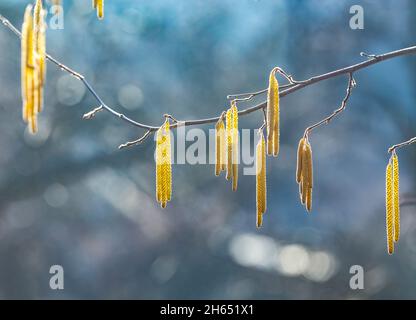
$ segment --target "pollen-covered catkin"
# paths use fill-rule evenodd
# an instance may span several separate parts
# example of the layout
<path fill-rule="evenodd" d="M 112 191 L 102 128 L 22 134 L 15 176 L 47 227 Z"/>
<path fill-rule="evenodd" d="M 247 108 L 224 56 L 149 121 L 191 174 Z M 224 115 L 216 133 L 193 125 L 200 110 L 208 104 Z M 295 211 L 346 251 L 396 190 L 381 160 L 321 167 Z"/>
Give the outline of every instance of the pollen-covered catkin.
<path fill-rule="evenodd" d="M 264 137 L 263 132 L 259 132 L 260 138 L 256 147 L 256 224 L 258 229 L 262 226 L 263 216 L 266 210 L 267 197 L 266 174 L 266 145 Z"/>
<path fill-rule="evenodd" d="M 394 152 L 392 157 L 393 171 L 393 188 L 394 210 L 394 240 L 396 243 L 399 239 L 400 233 L 400 210 L 399 189 L 399 168 L 398 157 L 396 153 Z"/>
<path fill-rule="evenodd" d="M 307 149 L 305 154 L 306 158 L 307 170 L 307 174 L 305 177 L 307 181 L 307 187 L 306 208 L 309 213 L 311 211 L 312 203 L 312 199 L 313 179 L 313 169 L 312 150 L 310 145 L 308 141 L 306 145 L 305 143 L 306 150 Z"/>
<path fill-rule="evenodd" d="M 386 226 L 387 246 L 387 250 L 389 254 L 393 254 L 394 250 L 394 244 L 393 240 L 394 236 L 393 213 L 394 208 L 393 191 L 393 174 L 392 163 L 391 158 L 386 169 Z"/>
<path fill-rule="evenodd" d="M 35 88 L 35 110 L 37 114 L 42 110 L 43 100 L 43 90 L 46 72 L 46 49 L 45 18 L 46 13 L 43 9 L 42 0 L 37 0 L 34 11 L 34 35 L 33 33 L 34 41 L 35 61 L 34 65 L 35 69 L 34 71 L 35 77 L 34 76 Z"/>
<path fill-rule="evenodd" d="M 232 190 L 235 191 L 237 190 L 238 180 L 238 176 L 239 156 L 239 145 L 238 116 L 238 111 L 237 107 L 235 103 L 233 103 L 231 108 L 232 112 Z"/>
<path fill-rule="evenodd" d="M 23 110 L 23 120 L 28 123 L 29 128 L 32 133 L 37 133 L 37 117 L 35 107 L 35 63 L 34 36 L 34 20 L 32 14 L 33 5 L 28 5 L 25 11 L 24 20 L 22 28 L 21 48 L 22 88 Z"/>
<path fill-rule="evenodd" d="M 94 1 L 96 2 L 97 16 L 100 20 L 104 18 L 104 0 L 98 0 Z"/>
<path fill-rule="evenodd" d="M 275 67 L 270 73 L 269 78 L 269 83 L 267 99 L 267 154 L 270 155 L 277 156 L 279 152 L 280 128 L 280 119 L 279 96 L 279 87 L 278 82 L 275 75 L 277 70 Z"/>
<path fill-rule="evenodd" d="M 301 138 L 298 145 L 297 156 L 297 161 L 296 178 L 296 182 L 299 183 L 301 182 L 302 172 L 302 160 L 303 148 L 305 139 L 303 138 Z"/>
<path fill-rule="evenodd" d="M 232 129 L 233 125 L 232 118 L 232 112 L 231 108 L 227 110 L 226 115 L 226 132 L 227 152 L 227 158 L 226 175 L 226 179 L 228 180 L 232 178 L 232 152 L 233 146 L 232 139 L 233 141 Z"/>
<path fill-rule="evenodd" d="M 27 55 L 28 45 L 29 27 L 30 23 L 29 20 L 31 16 L 31 11 L 32 5 L 27 5 L 24 16 L 24 21 L 22 26 L 21 47 L 21 82 L 22 106 L 22 115 L 25 122 L 29 121 L 28 120 L 28 101 L 27 96 L 28 92 L 27 83 L 27 65 L 28 53 Z"/>
<path fill-rule="evenodd" d="M 312 200 L 313 178 L 313 169 L 312 150 L 309 142 L 307 138 L 303 138 L 299 141 L 298 150 L 297 161 L 297 165 L 296 180 L 299 185 L 299 191 L 301 203 L 304 204 L 308 212 L 310 212 L 312 207 Z"/>
<path fill-rule="evenodd" d="M 170 124 L 167 119 L 164 124 L 159 129 L 156 134 L 156 200 L 160 203 L 162 208 L 166 207 L 167 202 L 171 200 L 172 188 L 172 173 L 171 164 L 172 166 L 171 151 Z"/>
<path fill-rule="evenodd" d="M 224 170 L 225 166 L 224 165 L 224 156 L 223 154 L 225 150 L 224 148 L 225 138 L 225 134 L 224 123 L 222 117 L 221 117 L 216 124 L 215 129 L 215 157 L 216 161 L 215 166 L 215 175 L 218 176 L 222 170 Z"/>

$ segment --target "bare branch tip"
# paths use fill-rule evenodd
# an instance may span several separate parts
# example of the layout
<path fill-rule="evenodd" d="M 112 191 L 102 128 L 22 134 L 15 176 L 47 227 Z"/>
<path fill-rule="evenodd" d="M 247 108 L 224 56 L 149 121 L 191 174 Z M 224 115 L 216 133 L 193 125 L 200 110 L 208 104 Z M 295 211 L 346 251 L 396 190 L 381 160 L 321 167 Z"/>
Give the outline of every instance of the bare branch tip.
<path fill-rule="evenodd" d="M 103 108 L 104 107 L 100 106 L 96 108 L 87 113 L 84 114 L 82 118 L 84 119 L 82 120 L 90 120 L 95 117 L 95 115 L 99 112 L 103 110 Z"/>

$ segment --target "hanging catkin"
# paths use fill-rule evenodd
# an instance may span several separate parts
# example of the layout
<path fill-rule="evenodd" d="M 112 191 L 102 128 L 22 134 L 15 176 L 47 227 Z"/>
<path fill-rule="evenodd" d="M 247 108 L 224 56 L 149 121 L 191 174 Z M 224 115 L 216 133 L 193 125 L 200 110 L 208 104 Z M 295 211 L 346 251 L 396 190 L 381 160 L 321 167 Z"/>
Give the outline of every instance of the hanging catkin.
<path fill-rule="evenodd" d="M 275 67 L 270 73 L 269 78 L 269 83 L 267 99 L 267 154 L 277 156 L 279 152 L 280 128 L 280 119 L 279 96 L 279 87 L 278 82 L 275 75 L 277 70 Z"/>
<path fill-rule="evenodd" d="M 296 180 L 299 185 L 299 190 L 301 203 L 304 204 L 308 212 L 310 212 L 312 207 L 312 200 L 313 178 L 313 168 L 312 151 L 311 147 L 307 138 L 302 138 L 299 142 L 297 156 L 297 165 Z"/>
<path fill-rule="evenodd" d="M 97 11 L 97 16 L 100 20 L 104 18 L 104 0 L 94 0 L 93 2 L 93 6 Z"/>
<path fill-rule="evenodd" d="M 266 211 L 267 196 L 266 175 L 266 145 L 263 133 L 263 131 L 259 132 L 260 137 L 256 149 L 256 210 L 256 223 L 258 229 L 262 226 L 263 215 Z"/>
<path fill-rule="evenodd" d="M 28 5 L 25 10 L 24 21 L 22 26 L 21 49 L 22 96 L 23 104 L 23 120 L 28 123 L 29 128 L 32 133 L 37 133 L 37 117 L 35 107 L 35 63 L 34 40 L 34 31 L 33 29 L 34 23 L 32 15 L 32 5 Z"/>
<path fill-rule="evenodd" d="M 301 138 L 298 145 L 297 156 L 297 163 L 296 178 L 296 182 L 299 183 L 301 182 L 302 172 L 302 160 L 303 148 L 305 139 L 303 138 Z"/>
<path fill-rule="evenodd" d="M 396 243 L 399 239 L 400 233 L 400 210 L 399 189 L 399 166 L 397 154 L 394 152 L 392 157 L 393 171 L 393 188 L 394 210 L 394 240 Z"/>
<path fill-rule="evenodd" d="M 225 132 L 224 123 L 222 117 L 220 117 L 220 118 L 216 124 L 215 129 L 215 157 L 216 161 L 215 166 L 215 175 L 217 176 L 219 175 L 221 171 L 225 169 L 225 165 L 224 158 L 226 149 L 225 148 Z"/>
<path fill-rule="evenodd" d="M 239 152 L 239 145 L 238 116 L 238 110 L 235 102 L 234 102 L 231 107 L 232 113 L 232 190 L 235 191 L 237 190 L 238 180 L 238 174 Z"/>
<path fill-rule="evenodd" d="M 386 169 L 386 226 L 387 246 L 387 250 L 389 254 L 393 254 L 394 250 L 394 244 L 393 240 L 394 236 L 393 213 L 394 209 L 393 188 L 393 170 L 392 159 L 390 159 Z"/>
<path fill-rule="evenodd" d="M 172 174 L 171 163 L 172 165 L 171 152 L 170 123 L 167 119 L 164 124 L 159 129 L 156 134 L 156 200 L 160 203 L 162 208 L 166 207 L 167 202 L 171 200 L 172 188 Z"/>
<path fill-rule="evenodd" d="M 228 180 L 232 178 L 232 156 L 233 140 L 232 129 L 233 125 L 232 116 L 232 112 L 231 108 L 227 110 L 226 115 L 226 132 L 227 152 L 227 158 L 226 175 L 226 179 Z"/>
<path fill-rule="evenodd" d="M 42 0 L 37 0 L 34 10 L 34 35 L 33 33 L 34 40 L 35 62 L 34 66 L 35 68 L 34 72 L 35 76 L 34 78 L 35 88 L 35 110 L 37 114 L 42 110 L 43 100 L 43 90 L 46 73 L 46 46 L 45 21 L 44 21 L 46 12 L 43 9 Z"/>

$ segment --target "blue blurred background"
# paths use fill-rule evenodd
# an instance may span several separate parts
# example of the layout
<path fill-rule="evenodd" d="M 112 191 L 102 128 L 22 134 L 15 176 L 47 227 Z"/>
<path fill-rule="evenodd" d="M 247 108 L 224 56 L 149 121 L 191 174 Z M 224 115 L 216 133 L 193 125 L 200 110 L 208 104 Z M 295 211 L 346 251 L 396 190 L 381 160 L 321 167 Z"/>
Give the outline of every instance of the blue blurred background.
<path fill-rule="evenodd" d="M 0 298 L 140 298 L 314 299 L 321 298 L 416 298 L 416 242 L 415 187 L 416 147 L 400 149 L 402 213 L 402 237 L 393 256 L 386 254 L 384 199 L 384 178 L 389 146 L 416 135 L 415 120 L 416 56 L 408 56 L 381 63 L 356 73 L 357 86 L 344 113 L 329 125 L 319 128 L 311 136 L 314 159 L 315 181 L 313 211 L 309 216 L 299 202 L 298 187 L 294 179 L 297 143 L 305 127 L 318 121 L 337 107 L 345 93 L 347 77 L 341 77 L 316 84 L 283 98 L 281 102 L 282 146 L 279 158 L 268 160 L 268 209 L 262 230 L 255 227 L 255 177 L 240 175 L 239 191 L 233 194 L 230 184 L 214 176 L 212 165 L 174 165 L 174 198 L 165 210 L 160 209 L 154 198 L 154 145 L 151 139 L 141 146 L 119 151 L 116 146 L 139 135 L 143 132 L 101 112 L 93 121 L 81 121 L 82 115 L 98 105 L 81 83 L 49 63 L 46 90 L 46 107 L 40 118 L 40 133 L 34 136 L 29 135 L 21 118 L 20 79 L 20 42 L 7 28 L 0 26 L 0 292 Z M 416 2 L 408 0 L 363 1 L 169 0 L 105 0 L 105 20 L 98 21 L 89 0 L 64 1 L 64 30 L 48 30 L 48 52 L 85 76 L 109 105 L 142 122 L 158 125 L 167 111 L 180 120 L 216 116 L 227 106 L 226 95 L 266 88 L 269 70 L 278 65 L 300 80 L 361 61 L 360 52 L 381 53 L 415 44 Z M 1 0 L 0 12 L 20 28 L 25 5 L 31 1 Z M 49 288 L 49 267 L 55 264 L 63 265 L 65 273 L 65 290 L 55 292 Z M 350 8 L 354 3 L 364 6 L 364 31 L 349 28 Z M 350 290 L 351 265 L 361 265 L 365 271 L 365 290 Z M 263 118 L 260 111 L 240 119 L 241 128 L 258 128 Z M 265 98 L 261 97 L 244 105 L 249 106 Z"/>

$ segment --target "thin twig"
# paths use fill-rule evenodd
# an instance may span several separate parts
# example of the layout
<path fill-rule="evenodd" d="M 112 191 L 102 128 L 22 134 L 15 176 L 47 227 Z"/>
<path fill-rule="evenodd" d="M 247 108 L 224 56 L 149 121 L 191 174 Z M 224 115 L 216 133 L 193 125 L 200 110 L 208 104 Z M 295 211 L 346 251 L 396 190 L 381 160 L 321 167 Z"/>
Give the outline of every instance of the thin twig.
<path fill-rule="evenodd" d="M 267 92 L 268 88 L 262 90 L 254 92 L 247 93 L 235 94 L 227 95 L 227 99 L 229 100 L 240 101 L 246 101 L 250 100 L 254 97 L 262 94 Z M 279 89 L 283 89 L 291 87 L 297 84 L 300 84 L 304 81 L 298 81 L 294 80 L 292 76 L 286 73 L 283 69 L 279 67 L 275 67 L 272 71 L 276 71 L 282 75 L 288 82 L 287 84 L 279 86 Z"/>
<path fill-rule="evenodd" d="M 164 117 L 171 120 L 175 123 L 179 123 L 182 121 L 179 121 L 171 115 L 169 114 L 164 114 L 163 117 Z"/>
<path fill-rule="evenodd" d="M 397 144 L 396 144 L 392 146 L 388 149 L 388 153 L 391 153 L 396 151 L 396 149 L 416 143 L 416 137 L 414 137 L 410 139 L 401 143 Z"/>
<path fill-rule="evenodd" d="M 158 127 L 146 125 L 135 121 L 131 119 L 123 114 L 117 112 L 105 104 L 101 98 L 96 92 L 83 75 L 73 70 L 59 61 L 48 54 L 47 53 L 46 58 L 53 63 L 58 66 L 61 70 L 66 72 L 70 74 L 79 80 L 82 81 L 85 86 L 96 99 L 103 108 L 114 116 L 115 116 L 137 127 L 145 129 L 152 131 L 157 131 Z M 0 19 L 1 23 L 11 30 L 15 34 L 21 39 L 21 33 L 10 21 L 0 14 Z"/>
<path fill-rule="evenodd" d="M 306 137 L 315 129 L 320 126 L 324 124 L 329 124 L 332 119 L 345 110 L 348 101 L 351 95 L 352 91 L 352 90 L 356 85 L 356 83 L 353 77 L 353 73 L 349 73 L 349 78 L 345 97 L 343 99 L 340 106 L 331 114 L 325 118 L 315 124 L 310 126 L 305 129 L 304 137 Z"/>
<path fill-rule="evenodd" d="M 97 113 L 103 110 L 103 108 L 104 107 L 100 106 L 83 115 L 83 119 L 85 120 L 89 120 L 93 118 Z"/>
<path fill-rule="evenodd" d="M 280 91 L 279 96 L 282 97 L 292 93 L 312 84 L 345 74 L 349 74 L 368 67 L 374 64 L 390 59 L 405 55 L 416 54 L 416 46 L 412 46 L 383 54 L 377 55 L 376 58 L 371 59 L 349 66 L 326 73 L 321 75 L 315 76 L 303 81 L 297 81 L 287 87 L 287 89 Z M 134 126 L 145 129 L 153 133 L 159 129 L 159 126 L 153 126 L 137 122 L 118 112 L 107 106 L 85 78 L 84 76 L 74 71 L 48 54 L 47 59 L 56 65 L 62 70 L 67 72 L 81 81 L 104 109 L 112 115 L 125 121 Z M 176 128 L 179 126 L 186 126 L 199 125 L 217 122 L 219 120 L 219 116 L 195 120 L 184 121 L 172 124 L 171 128 Z M 247 115 L 258 110 L 266 108 L 267 103 L 265 101 L 238 112 L 239 116 Z M 21 33 L 12 25 L 8 19 L 0 15 L 0 21 L 9 29 L 19 37 L 21 37 Z M 254 93 L 246 94 L 244 95 L 257 95 L 265 92 L 268 90 L 266 89 Z"/>
<path fill-rule="evenodd" d="M 134 146 L 142 143 L 149 137 L 152 132 L 153 131 L 147 130 L 144 135 L 136 140 L 124 143 L 119 146 L 118 149 L 123 149 L 127 147 Z"/>

